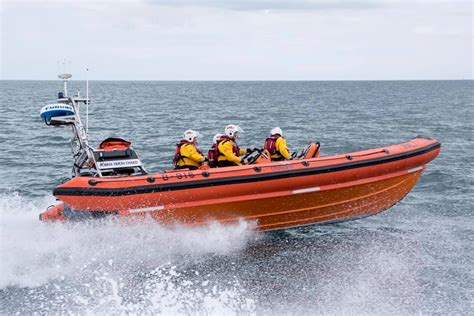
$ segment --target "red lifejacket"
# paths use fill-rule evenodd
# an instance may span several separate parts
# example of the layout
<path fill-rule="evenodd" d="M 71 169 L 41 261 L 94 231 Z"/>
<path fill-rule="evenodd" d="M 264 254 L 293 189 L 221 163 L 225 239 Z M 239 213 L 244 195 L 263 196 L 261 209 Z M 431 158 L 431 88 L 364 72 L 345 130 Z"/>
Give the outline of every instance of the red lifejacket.
<path fill-rule="evenodd" d="M 278 139 L 278 138 L 282 137 L 281 135 L 277 134 L 276 135 L 272 135 L 265 140 L 264 149 L 268 150 L 271 156 L 272 155 L 278 154 L 281 155 L 276 149 L 276 142 Z"/>
<path fill-rule="evenodd" d="M 180 151 L 182 146 L 186 144 L 192 144 L 192 143 L 185 140 L 181 140 L 176 146 L 175 155 L 173 159 L 173 164 L 176 166 L 178 166 L 178 161 L 184 158 L 189 158 L 189 157 L 182 155 Z M 196 146 L 196 150 L 199 154 L 203 155 L 202 154 Z"/>
<path fill-rule="evenodd" d="M 231 141 L 232 143 L 233 148 L 232 149 L 235 156 L 240 157 L 240 149 L 239 147 L 233 139 L 225 135 L 218 139 L 217 144 L 216 146 L 219 154 L 219 156 L 224 156 L 218 149 L 218 145 L 221 143 L 228 141 Z"/>
<path fill-rule="evenodd" d="M 208 156 L 209 164 L 212 168 L 213 167 L 216 165 L 219 155 L 219 153 L 218 144 L 213 144 L 211 148 L 208 152 Z"/>

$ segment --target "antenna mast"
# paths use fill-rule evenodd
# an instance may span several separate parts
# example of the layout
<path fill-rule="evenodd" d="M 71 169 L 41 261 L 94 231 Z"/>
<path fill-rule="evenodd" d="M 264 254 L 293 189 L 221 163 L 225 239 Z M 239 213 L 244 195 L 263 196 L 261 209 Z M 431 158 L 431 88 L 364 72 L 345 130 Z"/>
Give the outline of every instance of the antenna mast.
<path fill-rule="evenodd" d="M 86 72 L 86 135 L 88 136 L 88 116 L 89 100 L 89 85 L 88 74 L 89 70 L 87 67 Z"/>
<path fill-rule="evenodd" d="M 59 78 L 63 80 L 64 97 L 66 98 L 68 97 L 68 93 L 67 84 L 68 80 L 73 76 L 69 73 L 66 73 L 66 68 L 65 70 L 66 64 L 66 60 L 64 60 L 63 63 L 63 73 L 58 75 L 58 79 Z"/>

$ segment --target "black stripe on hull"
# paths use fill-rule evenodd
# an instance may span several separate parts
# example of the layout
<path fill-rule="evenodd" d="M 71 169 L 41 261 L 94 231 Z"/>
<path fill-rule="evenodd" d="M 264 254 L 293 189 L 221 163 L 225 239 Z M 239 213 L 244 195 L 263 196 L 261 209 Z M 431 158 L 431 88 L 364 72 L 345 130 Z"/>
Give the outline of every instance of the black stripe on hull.
<path fill-rule="evenodd" d="M 328 173 L 382 164 L 406 159 L 424 154 L 442 147 L 440 143 L 434 143 L 432 145 L 412 151 L 386 157 L 382 157 L 353 162 L 349 162 L 335 165 L 286 171 L 252 175 L 233 177 L 214 179 L 207 179 L 174 183 L 130 187 L 109 189 L 110 188 L 55 188 L 52 195 L 59 196 L 120 196 L 151 193 L 200 188 L 224 185 L 239 184 L 243 183 L 265 181 Z"/>

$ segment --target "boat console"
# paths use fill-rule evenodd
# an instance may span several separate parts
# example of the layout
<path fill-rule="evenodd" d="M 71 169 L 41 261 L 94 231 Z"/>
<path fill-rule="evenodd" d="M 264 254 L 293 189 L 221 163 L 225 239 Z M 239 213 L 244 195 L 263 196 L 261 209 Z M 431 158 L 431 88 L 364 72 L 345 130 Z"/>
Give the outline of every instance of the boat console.
<path fill-rule="evenodd" d="M 93 150 L 93 159 L 95 167 L 100 176 L 118 176 L 125 175 L 129 176 L 134 175 L 142 175 L 147 174 L 135 150 L 130 148 L 122 150 L 114 150 L 110 151 L 104 150 Z"/>

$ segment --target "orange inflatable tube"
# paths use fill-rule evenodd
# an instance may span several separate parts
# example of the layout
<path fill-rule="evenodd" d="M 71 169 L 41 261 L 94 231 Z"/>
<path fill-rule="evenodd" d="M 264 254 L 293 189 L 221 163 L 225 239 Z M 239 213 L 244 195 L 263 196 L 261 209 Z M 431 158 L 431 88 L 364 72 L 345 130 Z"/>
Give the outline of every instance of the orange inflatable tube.
<path fill-rule="evenodd" d="M 315 158 L 319 157 L 320 151 L 320 144 L 319 142 L 317 143 L 312 143 L 305 149 L 303 158 L 301 159 L 308 159 Z"/>
<path fill-rule="evenodd" d="M 372 215 L 384 210 L 401 200 L 413 188 L 427 164 L 439 154 L 441 145 L 437 140 L 423 137 L 418 137 L 404 143 L 339 155 L 318 156 L 319 146 L 313 143 L 306 154 L 310 158 L 278 162 L 262 161 L 258 164 L 204 170 L 167 172 L 137 176 L 110 177 L 106 178 L 76 177 L 56 188 L 52 193 L 72 211 L 65 215 L 58 212 L 58 219 L 72 219 L 68 214 L 83 213 L 104 214 L 113 213 L 122 216 L 150 216 L 163 224 L 203 224 L 209 221 L 231 223 L 240 220 L 253 221 L 259 230 L 270 230 L 326 222 L 347 220 Z M 43 213 L 42 220 L 54 220 L 53 210 Z"/>

